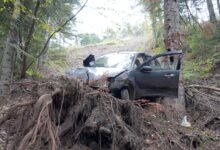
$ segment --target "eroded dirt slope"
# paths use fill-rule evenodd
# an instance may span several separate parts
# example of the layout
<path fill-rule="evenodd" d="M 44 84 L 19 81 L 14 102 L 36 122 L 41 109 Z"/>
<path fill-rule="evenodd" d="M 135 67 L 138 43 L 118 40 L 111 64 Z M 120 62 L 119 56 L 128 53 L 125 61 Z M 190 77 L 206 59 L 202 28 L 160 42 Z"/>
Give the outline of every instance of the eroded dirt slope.
<path fill-rule="evenodd" d="M 137 51 L 141 51 L 145 52 L 149 54 L 153 54 L 154 53 L 150 50 L 151 44 L 150 40 L 144 37 L 132 37 L 134 38 L 129 38 L 122 40 L 116 40 L 113 42 L 105 43 L 96 45 L 92 45 L 83 47 L 75 48 L 71 48 L 70 53 L 67 59 L 70 65 L 70 67 L 78 67 L 82 66 L 82 61 L 90 54 L 92 54 L 96 56 L 94 57 L 98 57 L 104 54 L 115 52 L 127 51 L 132 52 Z"/>
<path fill-rule="evenodd" d="M 146 102 L 146 100 L 130 101 L 124 101 L 115 98 L 107 93 L 97 90 L 93 90 L 77 81 L 64 78 L 39 81 L 33 81 L 16 84 L 16 88 L 12 91 L 11 99 L 15 102 L 8 106 L 0 120 L 0 146 L 8 150 L 27 150 L 31 149 L 40 150 L 44 149 L 61 150 L 118 150 L 131 150 L 158 149 L 171 150 L 205 149 L 216 150 L 220 148 L 220 132 L 219 128 L 220 124 L 219 117 L 220 113 L 218 108 L 220 107 L 219 96 L 215 91 L 205 89 L 187 88 L 186 97 L 186 105 L 187 115 L 191 116 L 188 120 L 192 123 L 192 127 L 187 128 L 180 125 L 180 123 L 175 117 L 179 112 L 171 106 L 166 108 L 159 104 L 154 104 Z M 170 112 L 171 116 L 167 116 L 165 110 Z"/>

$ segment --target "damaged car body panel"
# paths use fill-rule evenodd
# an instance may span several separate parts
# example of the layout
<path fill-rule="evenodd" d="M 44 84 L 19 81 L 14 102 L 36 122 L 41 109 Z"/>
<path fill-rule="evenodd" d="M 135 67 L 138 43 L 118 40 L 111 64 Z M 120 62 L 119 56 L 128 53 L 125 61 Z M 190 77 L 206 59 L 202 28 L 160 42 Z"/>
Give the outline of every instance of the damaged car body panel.
<path fill-rule="evenodd" d="M 135 87 L 136 97 L 155 96 L 172 96 L 177 97 L 178 95 L 179 79 L 181 64 L 181 60 L 183 55 L 181 51 L 179 52 L 168 52 L 161 54 L 155 56 L 145 62 L 135 70 L 131 72 L 132 76 L 134 76 L 135 80 Z"/>
<path fill-rule="evenodd" d="M 88 83 L 92 81 L 96 84 L 91 85 L 92 87 L 97 88 L 102 86 L 108 87 L 110 92 L 116 97 L 123 99 L 135 99 L 143 97 L 154 96 L 177 96 L 178 94 L 179 73 L 181 64 L 182 52 L 168 52 L 154 56 L 147 55 L 144 53 L 132 52 L 134 53 L 129 52 L 113 53 L 102 56 L 96 60 L 87 60 L 90 56 L 84 60 L 84 67 L 78 68 L 73 69 L 66 73 L 67 75 L 75 78 L 79 78 Z M 103 84 L 103 77 L 107 79 L 105 81 Z M 93 63 L 90 61 L 95 61 Z"/>

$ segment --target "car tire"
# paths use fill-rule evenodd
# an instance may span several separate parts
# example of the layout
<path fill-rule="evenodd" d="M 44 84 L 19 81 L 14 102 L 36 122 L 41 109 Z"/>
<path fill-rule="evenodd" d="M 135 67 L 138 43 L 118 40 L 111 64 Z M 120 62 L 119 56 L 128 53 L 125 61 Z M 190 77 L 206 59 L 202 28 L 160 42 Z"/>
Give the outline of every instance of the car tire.
<path fill-rule="evenodd" d="M 120 93 L 122 101 L 123 100 L 129 100 L 130 98 L 129 92 L 128 89 L 122 89 Z"/>

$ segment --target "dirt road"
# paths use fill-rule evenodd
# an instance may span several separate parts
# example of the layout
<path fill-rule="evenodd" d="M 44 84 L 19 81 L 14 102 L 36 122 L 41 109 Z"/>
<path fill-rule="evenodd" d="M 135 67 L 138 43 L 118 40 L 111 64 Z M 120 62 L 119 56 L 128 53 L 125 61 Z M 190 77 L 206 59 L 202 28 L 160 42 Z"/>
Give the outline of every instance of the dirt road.
<path fill-rule="evenodd" d="M 83 47 L 75 48 L 71 48 L 70 53 L 70 54 L 68 57 L 68 61 L 70 65 L 70 67 L 78 67 L 82 66 L 82 61 L 90 54 L 92 54 L 96 56 L 94 57 L 98 57 L 104 54 L 116 52 L 127 51 L 131 52 L 132 51 L 141 51 L 145 52 L 149 54 L 153 54 L 154 53 L 150 50 L 151 44 L 150 40 L 144 37 L 134 37 L 132 38 L 128 38 L 123 40 L 119 40 L 112 42 L 105 43 L 96 45 L 91 45 Z"/>

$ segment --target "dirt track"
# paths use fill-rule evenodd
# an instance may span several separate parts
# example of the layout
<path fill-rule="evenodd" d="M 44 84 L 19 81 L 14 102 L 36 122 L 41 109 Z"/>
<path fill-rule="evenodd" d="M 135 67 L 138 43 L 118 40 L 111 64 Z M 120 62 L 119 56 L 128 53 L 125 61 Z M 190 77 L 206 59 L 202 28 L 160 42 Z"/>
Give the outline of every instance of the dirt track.
<path fill-rule="evenodd" d="M 147 39 L 143 37 L 135 37 L 131 38 L 122 40 L 119 40 L 115 42 L 110 42 L 105 44 L 93 45 L 78 48 L 74 48 L 70 50 L 70 54 L 68 57 L 68 62 L 69 62 L 71 67 L 78 67 L 82 66 L 82 61 L 90 54 L 92 54 L 96 56 L 94 57 L 98 57 L 104 54 L 115 52 L 127 51 L 132 52 L 137 51 L 141 51 L 145 52 L 149 54 L 153 54 L 153 53 L 150 49 L 151 45 L 148 39 Z"/>

